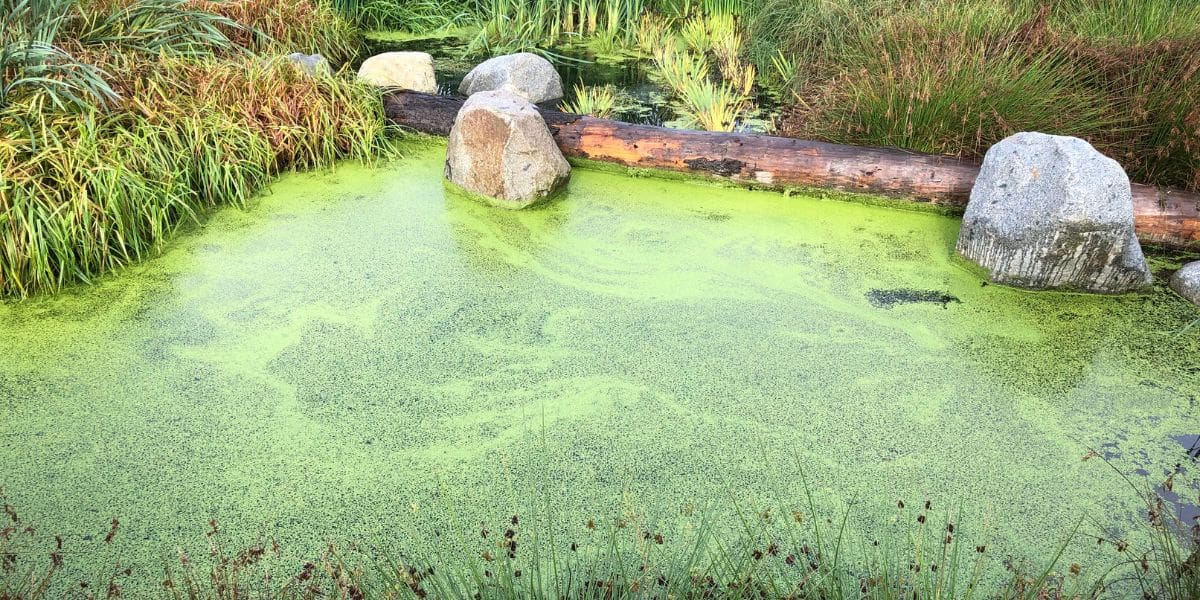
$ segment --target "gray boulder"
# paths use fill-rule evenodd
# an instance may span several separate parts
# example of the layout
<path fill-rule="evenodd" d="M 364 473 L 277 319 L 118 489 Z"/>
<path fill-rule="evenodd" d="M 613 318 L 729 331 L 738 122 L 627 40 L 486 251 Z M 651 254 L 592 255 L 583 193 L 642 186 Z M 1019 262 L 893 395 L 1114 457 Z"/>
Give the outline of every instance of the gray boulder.
<path fill-rule="evenodd" d="M 328 61 L 321 54 L 314 54 L 310 55 L 297 52 L 288 55 L 286 58 L 298 66 L 304 71 L 310 75 L 315 76 L 324 76 L 331 75 L 333 71 Z"/>
<path fill-rule="evenodd" d="M 1188 264 L 1175 273 L 1170 282 L 1170 287 L 1186 299 L 1200 306 L 1200 261 L 1196 261 Z"/>
<path fill-rule="evenodd" d="M 445 173 L 448 180 L 466 190 L 493 200 L 495 204 L 510 208 L 522 208 L 547 198 L 568 180 L 571 168 L 555 143 L 543 118 L 533 105 L 524 99 L 506 91 L 489 91 L 472 95 L 464 104 L 457 116 L 449 137 Z"/>
<path fill-rule="evenodd" d="M 560 100 L 563 96 L 563 88 L 561 78 L 552 64 L 543 57 L 530 53 L 519 53 L 492 58 L 478 65 L 467 74 L 459 88 L 460 93 L 468 96 L 485 91 L 504 90 L 537 104 Z"/>
<path fill-rule="evenodd" d="M 365 60 L 360 67 L 358 74 L 360 80 L 378 87 L 395 88 L 433 94 L 438 92 L 432 56 L 422 52 L 388 52 L 373 56 Z"/>
<path fill-rule="evenodd" d="M 1152 277 L 1134 231 L 1134 216 L 1130 181 L 1120 165 L 1081 139 L 1035 133 L 1018 133 L 993 146 L 987 153 L 966 210 L 957 243 L 958 253 L 989 270 L 993 282 L 1033 289 L 1065 289 L 1102 293 L 1122 293 L 1144 289 L 1151 284 Z"/>

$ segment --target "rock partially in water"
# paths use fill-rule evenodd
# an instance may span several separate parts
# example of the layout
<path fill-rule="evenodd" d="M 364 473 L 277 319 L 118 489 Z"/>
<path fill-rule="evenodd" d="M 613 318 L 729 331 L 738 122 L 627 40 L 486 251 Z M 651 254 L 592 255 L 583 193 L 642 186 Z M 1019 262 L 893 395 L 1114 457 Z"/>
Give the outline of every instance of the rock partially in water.
<path fill-rule="evenodd" d="M 461 94 L 470 96 L 480 92 L 502 90 L 509 92 L 537 104 L 557 101 L 563 97 L 563 88 L 560 76 L 552 64 L 543 57 L 530 53 L 518 53 L 490 59 L 480 64 L 470 71 L 463 80 L 459 88 Z"/>
<path fill-rule="evenodd" d="M 306 54 L 298 52 L 287 55 L 286 58 L 297 65 L 308 74 L 315 77 L 320 76 L 327 76 L 332 74 L 332 68 L 328 61 L 320 54 Z"/>
<path fill-rule="evenodd" d="M 422 52 L 387 52 L 370 57 L 363 62 L 358 72 L 358 77 L 366 82 L 379 87 L 396 88 L 432 94 L 438 92 L 432 56 Z"/>
<path fill-rule="evenodd" d="M 1188 300 L 1200 306 L 1200 261 L 1196 261 L 1188 264 L 1175 273 L 1171 279 L 1170 284 L 1171 288 Z"/>
<path fill-rule="evenodd" d="M 450 135 L 445 166 L 445 177 L 451 182 L 471 192 L 496 200 L 499 205 L 510 208 L 523 208 L 548 197 L 569 179 L 571 168 L 554 141 L 541 115 L 533 105 L 524 99 L 506 91 L 490 91 L 474 94 L 466 101 L 458 114 Z"/>
<path fill-rule="evenodd" d="M 1032 289 L 1069 289 L 1100 293 L 1121 293 L 1145 289 L 1151 282 L 1151 274 L 1134 231 L 1134 213 L 1129 179 L 1119 164 L 1095 150 L 1087 141 L 1076 138 L 1021 132 L 998 143 L 988 151 L 967 207 L 957 244 L 958 253 L 988 269 L 994 282 Z"/>

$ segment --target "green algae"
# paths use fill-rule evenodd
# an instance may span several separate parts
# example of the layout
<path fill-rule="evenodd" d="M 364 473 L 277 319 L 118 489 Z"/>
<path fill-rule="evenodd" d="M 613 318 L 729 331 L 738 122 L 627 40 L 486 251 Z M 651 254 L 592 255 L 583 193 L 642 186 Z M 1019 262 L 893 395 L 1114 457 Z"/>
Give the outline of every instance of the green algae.
<path fill-rule="evenodd" d="M 444 192 L 439 143 L 425 143 L 385 169 L 346 165 L 332 173 L 288 175 L 248 210 L 222 210 L 160 257 L 68 294 L 0 305 L 0 484 L 25 517 L 78 548 L 100 543 L 112 515 L 120 515 L 127 556 L 149 564 L 178 547 L 199 548 L 210 516 L 230 530 L 271 537 L 300 552 L 318 551 L 327 538 L 385 541 L 402 546 L 438 544 L 430 532 L 446 526 L 447 503 L 468 522 L 495 522 L 537 498 L 552 498 L 566 529 L 615 511 L 633 511 L 669 523 L 688 505 L 727 506 L 731 496 L 754 506 L 800 495 L 800 468 L 824 502 L 857 498 L 859 530 L 888 525 L 897 498 L 955 506 L 991 528 L 996 555 L 1046 556 L 1082 516 L 1122 532 L 1133 530 L 1139 500 L 1106 465 L 1080 460 L 1089 447 L 1106 447 L 1116 467 L 1164 476 L 1183 458 L 1173 436 L 1197 432 L 1198 331 L 1179 334 L 1198 312 L 1159 284 L 1153 294 L 1118 298 L 1029 293 L 985 284 L 953 257 L 958 221 L 940 215 L 577 169 L 564 197 L 532 211 L 500 211 Z M 955 297 L 958 303 L 871 304 L 872 290 L 921 290 Z M 1097 552 L 1093 545 L 1070 550 L 1073 559 Z"/>

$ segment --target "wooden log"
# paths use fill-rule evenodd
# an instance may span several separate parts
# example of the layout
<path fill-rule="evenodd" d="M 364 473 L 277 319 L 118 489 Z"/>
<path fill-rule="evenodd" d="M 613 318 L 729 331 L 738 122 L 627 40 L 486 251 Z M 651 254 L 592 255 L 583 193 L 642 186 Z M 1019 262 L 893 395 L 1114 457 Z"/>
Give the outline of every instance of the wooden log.
<path fill-rule="evenodd" d="M 960 208 L 965 207 L 980 167 L 978 161 L 885 148 L 861 147 L 752 134 L 676 130 L 582 116 L 540 108 L 557 143 L 566 156 L 618 163 L 630 167 L 671 170 L 723 178 L 766 188 L 811 187 L 881 195 Z M 1137 232 L 1143 243 L 1176 248 L 1200 248 L 1200 194 L 1139 184 L 1132 185 Z M 430 95 L 412 92 L 392 92 L 385 97 L 386 114 L 392 122 L 405 128 L 436 135 L 447 135 L 465 98 Z"/>

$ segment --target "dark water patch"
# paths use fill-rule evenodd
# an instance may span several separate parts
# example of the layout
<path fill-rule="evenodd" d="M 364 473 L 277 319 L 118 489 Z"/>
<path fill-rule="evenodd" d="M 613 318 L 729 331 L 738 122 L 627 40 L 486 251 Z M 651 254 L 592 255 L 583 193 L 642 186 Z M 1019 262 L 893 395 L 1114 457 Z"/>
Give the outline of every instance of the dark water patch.
<path fill-rule="evenodd" d="M 890 309 L 897 305 L 905 304 L 924 303 L 939 304 L 946 309 L 950 303 L 961 303 L 961 299 L 949 294 L 934 290 L 921 290 L 909 288 L 898 288 L 894 289 L 873 289 L 866 293 L 866 297 L 875 308 Z"/>
<path fill-rule="evenodd" d="M 1177 436 L 1173 438 L 1186 448 L 1186 456 L 1194 462 L 1200 460 L 1200 434 L 1196 435 L 1187 435 Z"/>
<path fill-rule="evenodd" d="M 724 222 L 731 219 L 731 215 L 725 213 L 700 210 L 693 210 L 692 212 L 700 216 L 702 219 L 715 222 Z"/>

